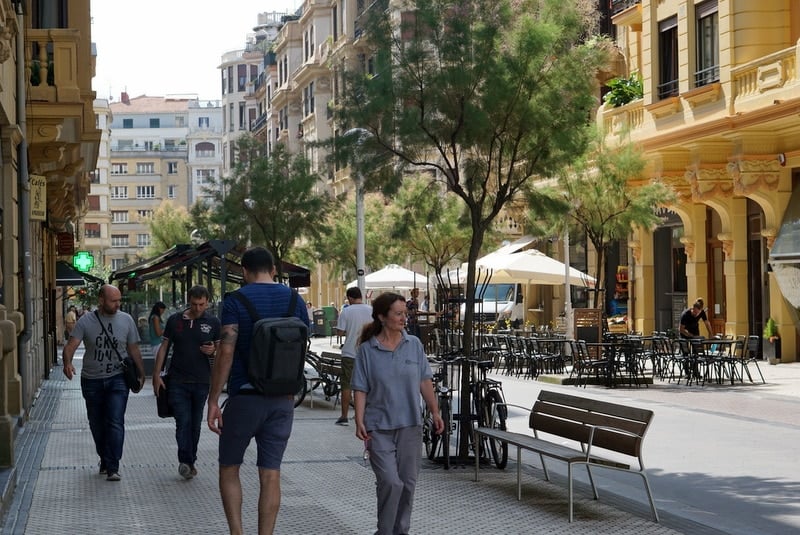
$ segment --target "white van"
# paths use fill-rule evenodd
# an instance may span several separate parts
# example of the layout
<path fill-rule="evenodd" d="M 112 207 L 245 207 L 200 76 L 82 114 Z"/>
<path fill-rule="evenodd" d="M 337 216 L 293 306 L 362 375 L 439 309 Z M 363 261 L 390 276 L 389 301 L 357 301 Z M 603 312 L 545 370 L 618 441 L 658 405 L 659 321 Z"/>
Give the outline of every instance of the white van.
<path fill-rule="evenodd" d="M 523 302 L 523 292 L 522 285 L 518 283 L 490 283 L 486 284 L 479 284 L 476 289 L 476 301 L 474 307 L 474 320 L 483 323 L 491 323 L 501 320 L 509 319 L 513 322 L 518 320 L 524 321 L 525 312 Z M 461 304 L 461 318 L 464 318 L 466 304 Z"/>

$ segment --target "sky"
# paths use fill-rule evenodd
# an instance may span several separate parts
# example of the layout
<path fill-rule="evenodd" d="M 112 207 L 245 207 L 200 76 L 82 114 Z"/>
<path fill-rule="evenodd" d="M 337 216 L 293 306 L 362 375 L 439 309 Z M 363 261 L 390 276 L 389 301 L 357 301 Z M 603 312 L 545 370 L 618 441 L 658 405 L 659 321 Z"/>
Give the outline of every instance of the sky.
<path fill-rule="evenodd" d="M 111 98 L 113 103 L 119 101 L 121 92 L 126 91 L 132 97 L 145 94 L 149 96 L 165 96 L 169 94 L 197 94 L 201 100 L 221 98 L 220 72 L 217 68 L 226 52 L 244 49 L 247 35 L 257 23 L 257 13 L 276 11 L 294 13 L 303 0 L 137 0 L 126 2 L 115 0 L 91 0 L 92 38 L 97 50 L 96 69 L 93 86 L 98 98 Z"/>

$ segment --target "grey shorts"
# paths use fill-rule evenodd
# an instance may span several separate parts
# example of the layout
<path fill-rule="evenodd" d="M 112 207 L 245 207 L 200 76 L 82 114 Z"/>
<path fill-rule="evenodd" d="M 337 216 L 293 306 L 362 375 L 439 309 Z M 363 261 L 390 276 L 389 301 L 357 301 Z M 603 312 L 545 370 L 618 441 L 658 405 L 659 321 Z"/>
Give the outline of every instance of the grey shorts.
<path fill-rule="evenodd" d="M 341 370 L 342 370 L 340 378 L 341 388 L 344 389 L 351 389 L 351 384 L 354 367 L 355 358 L 341 357 Z"/>
<path fill-rule="evenodd" d="M 237 466 L 242 464 L 244 456 L 252 438 L 255 438 L 257 447 L 257 467 L 266 469 L 280 470 L 281 463 L 292 428 L 294 411 L 294 402 L 291 396 L 279 396 L 269 397 L 258 395 L 237 394 L 227 400 L 223 413 L 223 426 L 219 441 L 219 465 L 224 466 Z"/>

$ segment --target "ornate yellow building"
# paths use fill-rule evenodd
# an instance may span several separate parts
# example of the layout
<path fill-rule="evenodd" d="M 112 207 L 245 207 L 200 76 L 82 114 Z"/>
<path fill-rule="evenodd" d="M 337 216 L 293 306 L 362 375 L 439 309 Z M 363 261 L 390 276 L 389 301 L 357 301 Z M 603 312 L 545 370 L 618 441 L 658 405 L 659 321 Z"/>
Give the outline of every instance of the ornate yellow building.
<path fill-rule="evenodd" d="M 616 108 L 601 107 L 597 118 L 610 140 L 631 139 L 643 147 L 649 166 L 647 178 L 670 183 L 678 193 L 678 202 L 664 210 L 664 225 L 653 231 L 637 231 L 630 243 L 634 267 L 629 309 L 634 329 L 647 332 L 675 327 L 677 315 L 697 297 L 704 297 L 714 332 L 735 335 L 760 335 L 767 318 L 774 317 L 782 337 L 782 361 L 798 360 L 797 292 L 783 275 L 786 259 L 800 259 L 800 238 L 787 235 L 792 225 L 783 218 L 800 200 L 800 81 L 797 69 L 800 58 L 800 3 L 787 0 L 611 0 L 616 42 L 626 68 L 625 76 L 638 72 L 643 80 L 644 98 Z M 772 250 L 776 241 L 785 241 L 780 256 Z"/>
<path fill-rule="evenodd" d="M 0 0 L 0 350 L 0 469 L 13 466 L 15 432 L 33 402 L 36 391 L 56 360 L 57 331 L 56 312 L 61 306 L 56 282 L 57 238 L 61 232 L 61 242 L 69 242 L 79 216 L 85 212 L 90 180 L 88 172 L 95 169 L 101 135 L 96 125 L 93 103 L 92 79 L 95 65 L 91 43 L 90 0 L 68 0 L 53 2 Z"/>

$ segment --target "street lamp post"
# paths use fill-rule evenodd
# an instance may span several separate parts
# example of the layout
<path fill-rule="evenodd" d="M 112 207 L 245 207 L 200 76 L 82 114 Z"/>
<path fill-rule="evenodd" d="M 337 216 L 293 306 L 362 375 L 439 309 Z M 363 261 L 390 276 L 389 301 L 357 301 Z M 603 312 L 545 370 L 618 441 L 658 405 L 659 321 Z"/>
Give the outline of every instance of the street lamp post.
<path fill-rule="evenodd" d="M 355 179 L 356 223 L 356 244 L 357 284 L 362 293 L 365 292 L 365 226 L 364 203 L 364 176 L 360 169 L 356 173 Z M 354 135 L 358 136 L 357 145 L 361 147 L 366 137 L 373 135 L 363 128 L 351 128 L 344 133 L 345 138 Z"/>

